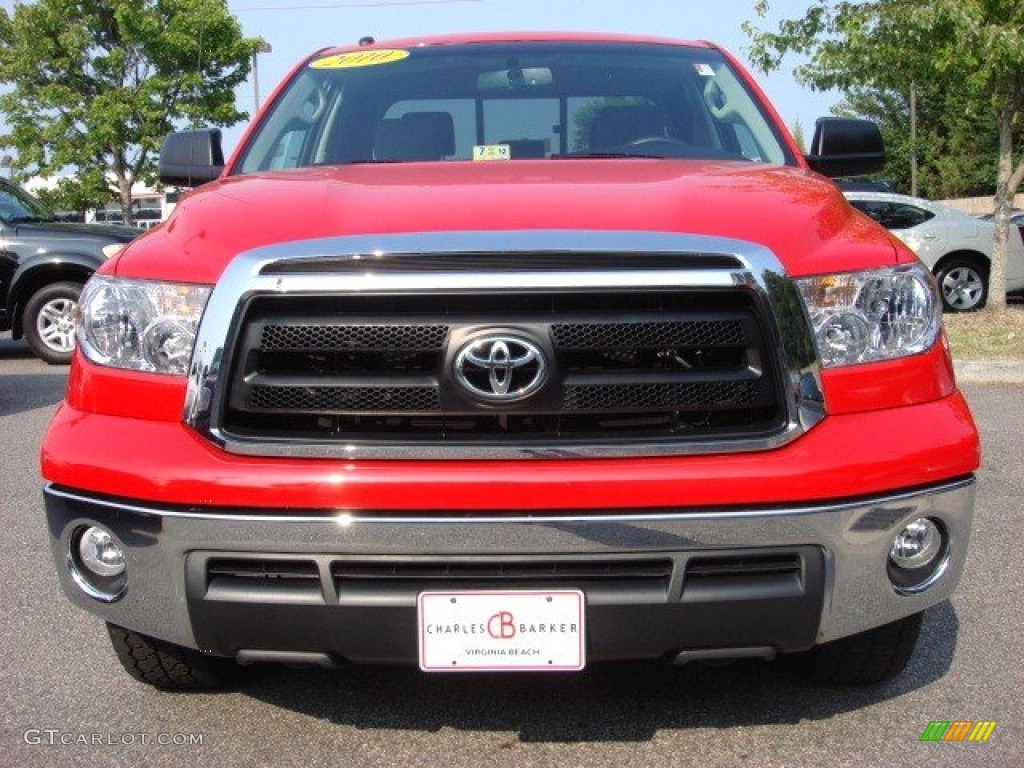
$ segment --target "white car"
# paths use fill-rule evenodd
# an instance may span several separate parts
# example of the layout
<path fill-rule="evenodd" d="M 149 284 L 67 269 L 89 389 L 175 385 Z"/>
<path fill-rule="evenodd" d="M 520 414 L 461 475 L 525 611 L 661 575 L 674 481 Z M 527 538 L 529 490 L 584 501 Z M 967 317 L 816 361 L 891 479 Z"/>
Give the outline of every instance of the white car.
<path fill-rule="evenodd" d="M 1015 208 L 1010 212 L 1009 221 L 1012 226 L 1016 226 L 1021 232 L 1022 238 L 1024 238 L 1024 210 L 1020 210 Z M 994 214 L 987 214 L 977 215 L 977 218 L 987 221 L 992 221 L 994 218 Z"/>
<path fill-rule="evenodd" d="M 884 226 L 910 247 L 937 277 L 945 309 L 949 311 L 969 311 L 983 307 L 987 299 L 989 268 L 994 242 L 994 223 L 977 218 L 943 205 L 922 199 L 893 193 L 848 191 L 843 193 L 853 206 Z M 1024 291 L 1024 245 L 1020 231 L 1015 227 L 1009 227 L 1009 253 L 1006 269 L 1007 292 Z"/>

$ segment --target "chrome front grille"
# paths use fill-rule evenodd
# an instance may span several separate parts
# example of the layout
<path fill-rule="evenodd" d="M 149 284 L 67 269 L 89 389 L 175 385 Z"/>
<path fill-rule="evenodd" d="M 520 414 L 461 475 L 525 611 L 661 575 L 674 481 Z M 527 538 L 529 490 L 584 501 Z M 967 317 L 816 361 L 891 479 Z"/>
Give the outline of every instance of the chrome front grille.
<path fill-rule="evenodd" d="M 404 458 L 563 458 L 577 456 L 646 456 L 760 450 L 784 444 L 815 424 L 824 414 L 812 337 L 795 288 L 772 253 L 750 243 L 661 233 L 545 232 L 475 232 L 347 237 L 277 246 L 240 254 L 215 288 L 199 330 L 186 405 L 185 421 L 230 451 L 243 454 Z M 520 398 L 489 398 L 488 386 L 500 394 L 503 361 L 531 349 L 544 359 L 523 369 L 527 394 Z M 482 338 L 486 343 L 484 367 L 465 371 L 466 352 Z"/>

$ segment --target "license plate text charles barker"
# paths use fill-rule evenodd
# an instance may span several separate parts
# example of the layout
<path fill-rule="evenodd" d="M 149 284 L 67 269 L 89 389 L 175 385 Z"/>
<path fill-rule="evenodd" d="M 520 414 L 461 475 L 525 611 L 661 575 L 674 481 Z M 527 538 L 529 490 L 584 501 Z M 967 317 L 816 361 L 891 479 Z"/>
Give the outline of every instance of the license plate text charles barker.
<path fill-rule="evenodd" d="M 486 635 L 492 638 L 508 639 L 513 637 L 540 634 L 576 634 L 578 630 L 576 623 L 530 623 L 516 623 L 510 613 L 502 611 L 490 617 L 486 623 L 450 624 L 427 624 L 424 629 L 428 635 Z"/>

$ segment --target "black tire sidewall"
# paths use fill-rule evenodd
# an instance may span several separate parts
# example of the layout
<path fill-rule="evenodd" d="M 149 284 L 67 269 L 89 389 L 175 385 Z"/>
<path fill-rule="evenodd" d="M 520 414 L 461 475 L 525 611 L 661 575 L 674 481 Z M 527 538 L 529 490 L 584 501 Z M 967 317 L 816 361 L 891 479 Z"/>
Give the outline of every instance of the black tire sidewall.
<path fill-rule="evenodd" d="M 240 666 L 230 658 L 206 656 L 198 651 L 153 638 L 107 622 L 108 635 L 116 655 L 126 672 L 135 679 L 163 690 L 176 691 L 192 691 L 215 690 L 240 686 L 249 680 L 253 673 L 250 668 Z"/>
<path fill-rule="evenodd" d="M 923 622 L 923 613 L 919 612 L 893 622 L 853 635 L 841 638 L 799 653 L 789 654 L 784 657 L 790 668 L 799 677 L 813 683 L 829 686 L 872 685 L 888 681 L 901 674 L 908 664 L 917 645 Z"/>

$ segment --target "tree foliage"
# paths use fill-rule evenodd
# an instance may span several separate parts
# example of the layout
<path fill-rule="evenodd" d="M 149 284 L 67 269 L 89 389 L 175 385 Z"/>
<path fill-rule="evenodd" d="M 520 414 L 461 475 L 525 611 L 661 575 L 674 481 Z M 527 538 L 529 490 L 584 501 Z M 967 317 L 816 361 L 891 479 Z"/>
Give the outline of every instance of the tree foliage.
<path fill-rule="evenodd" d="M 1005 305 L 1005 270 L 1009 213 L 1014 193 L 1024 181 L 1024 150 L 1013 140 L 1020 135 L 1021 112 L 1024 107 L 1024 4 L 1019 0 L 875 0 L 862 2 L 815 0 L 801 18 L 783 20 L 775 31 L 759 30 L 751 23 L 744 26 L 753 41 L 751 56 L 757 66 L 766 71 L 777 69 L 787 54 L 794 53 L 807 57 L 807 62 L 793 70 L 798 80 L 817 89 L 840 88 L 849 92 L 848 107 L 866 107 L 865 96 L 877 97 L 876 108 L 889 98 L 891 106 L 899 106 L 913 81 L 922 92 L 936 95 L 929 109 L 961 108 L 961 118 L 928 134 L 937 155 L 931 167 L 961 173 L 971 154 L 983 162 L 994 138 L 978 139 L 977 131 L 993 131 L 996 147 L 995 165 L 988 168 L 994 181 L 996 206 L 996 242 L 990 278 L 990 306 L 1000 308 Z M 769 0 L 756 0 L 755 7 L 763 19 Z"/>
<path fill-rule="evenodd" d="M 12 11 L 0 9 L 0 80 L 11 88 L 0 96 L 0 107 L 10 128 L 0 143 L 17 149 L 19 170 L 25 175 L 52 175 L 68 167 L 76 170 L 75 190 L 68 190 L 71 196 L 100 203 L 119 198 L 127 222 L 131 220 L 130 192 L 133 182 L 154 180 L 156 159 L 163 137 L 184 121 L 228 126 L 246 117 L 235 106 L 234 89 L 248 77 L 251 58 L 260 41 L 243 37 L 238 22 L 228 13 L 225 0 L 41 0 L 31 4 L 17 4 Z"/>
<path fill-rule="evenodd" d="M 55 212 L 72 213 L 81 213 L 89 209 L 100 209 L 110 200 L 110 192 L 105 182 L 99 185 L 91 185 L 88 180 L 80 176 L 59 178 L 53 187 L 36 189 L 33 193 L 46 207 Z"/>
<path fill-rule="evenodd" d="M 790 128 L 792 135 L 797 146 L 802 153 L 806 153 L 807 149 L 807 144 L 803 124 L 798 118 Z"/>
<path fill-rule="evenodd" d="M 878 123 L 884 137 L 888 162 L 883 176 L 902 191 L 911 191 L 911 154 L 917 159 L 919 195 L 930 199 L 993 196 L 995 188 L 995 174 L 998 158 L 998 133 L 994 116 L 985 104 L 978 105 L 976 98 L 964 94 L 955 81 L 939 80 L 917 84 L 917 144 L 912 147 L 910 125 L 909 86 L 900 91 L 870 87 L 852 87 L 834 110 L 838 115 L 865 117 Z M 1015 140 L 1024 140 L 1024 130 L 1016 130 Z"/>

